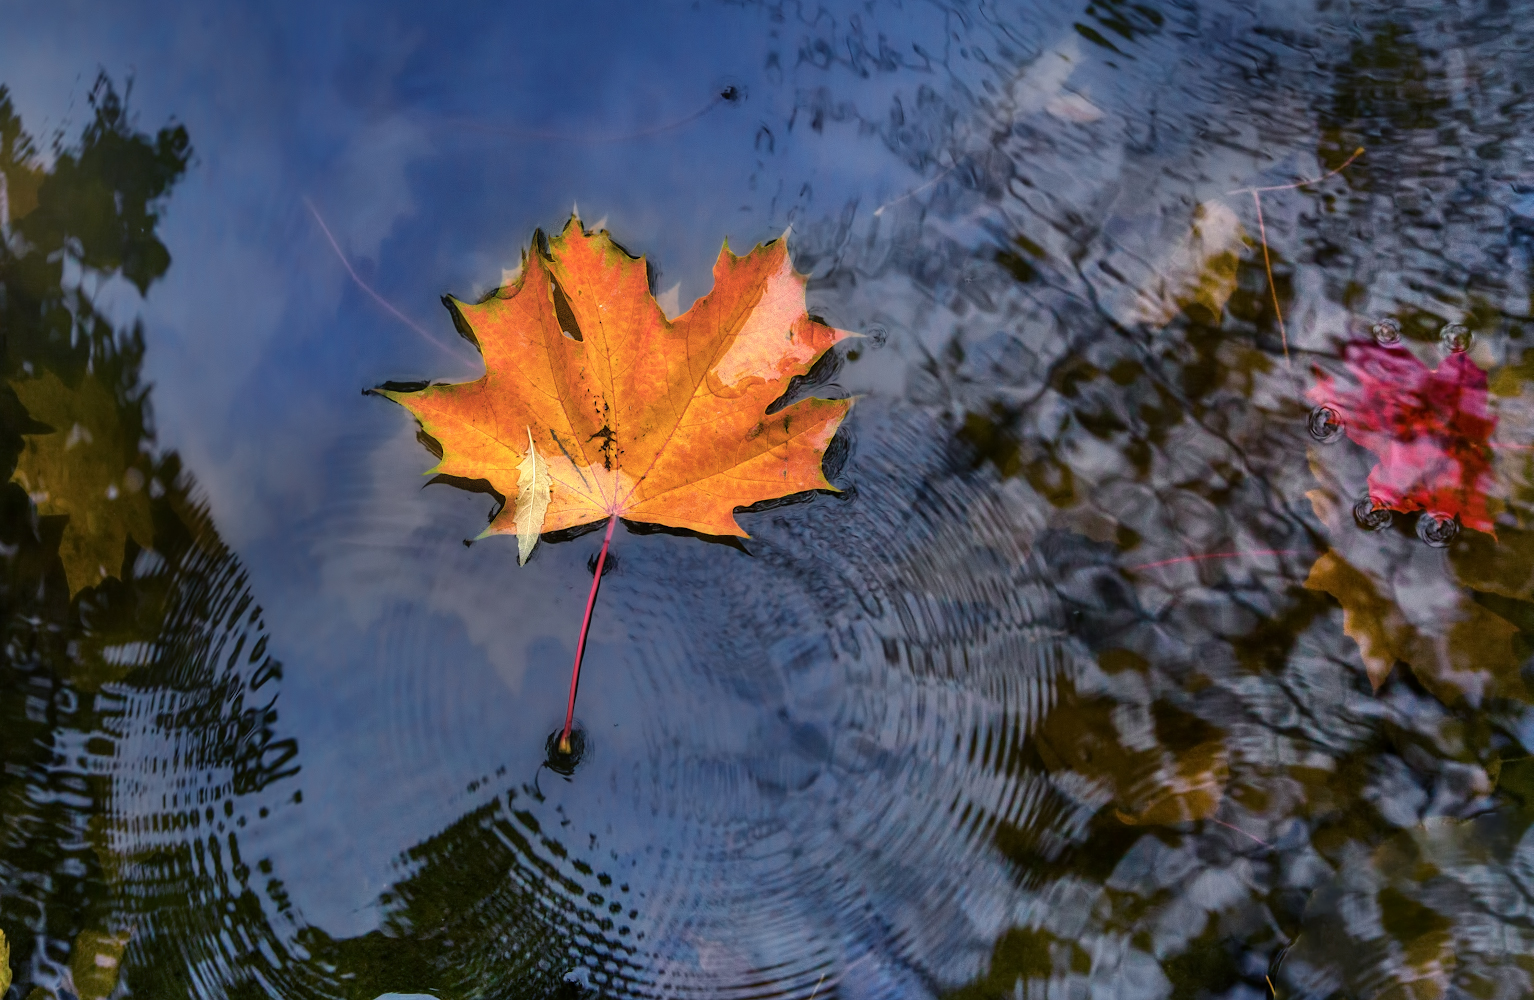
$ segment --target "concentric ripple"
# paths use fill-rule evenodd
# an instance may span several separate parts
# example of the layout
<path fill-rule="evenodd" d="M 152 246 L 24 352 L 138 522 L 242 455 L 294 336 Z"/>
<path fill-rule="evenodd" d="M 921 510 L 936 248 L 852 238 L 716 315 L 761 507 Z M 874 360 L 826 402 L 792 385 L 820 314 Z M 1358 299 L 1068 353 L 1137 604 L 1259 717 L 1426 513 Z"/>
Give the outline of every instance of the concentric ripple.
<path fill-rule="evenodd" d="M 26 963 L 23 980 L 37 988 L 82 996 L 108 996 L 123 983 L 141 995 L 214 995 L 243 980 L 277 981 L 284 896 L 270 865 L 250 852 L 250 840 L 296 791 L 297 743 L 278 734 L 276 703 L 283 667 L 270 652 L 261 608 L 249 590 L 243 568 L 218 539 L 201 511 L 188 507 L 176 513 L 187 530 L 166 531 L 164 552 L 140 551 L 121 586 L 100 588 L 82 612 L 83 625 L 66 661 L 72 668 L 54 678 L 45 664 L 11 662 L 32 676 L 33 686 L 57 711 L 31 714 L 49 726 L 52 765 L 25 776 L 25 796 L 6 812 L 6 846 L 14 859 L 56 851 L 62 880 L 7 878 L 7 883 L 36 885 L 34 937 L 16 957 Z"/>
<path fill-rule="evenodd" d="M 1026 490 L 954 468 L 930 419 L 863 406 L 858 427 L 879 427 L 878 439 L 861 441 L 843 478 L 848 491 L 741 516 L 754 536 L 739 549 L 666 534 L 619 537 L 622 571 L 604 584 L 601 599 L 624 640 L 597 644 L 583 683 L 582 710 L 593 741 L 590 761 L 568 783 L 550 775 L 522 784 L 407 854 L 413 873 L 385 897 L 385 939 L 439 941 L 436 986 L 456 995 L 481 995 L 469 972 L 500 984 L 566 971 L 616 996 L 805 997 L 838 985 L 845 995 L 877 995 L 905 987 L 917 994 L 973 976 L 1012 915 L 1022 880 L 997 845 L 1050 858 L 1076 838 L 1096 807 L 1069 801 L 1023 761 L 1022 744 L 1085 655 L 1063 631 L 1060 612 L 1029 549 L 1035 501 Z"/>
<path fill-rule="evenodd" d="M 1028 488 L 956 460 L 939 422 L 918 412 L 884 409 L 865 400 L 827 467 L 843 490 L 739 515 L 752 536 L 741 545 L 625 529 L 614 542 L 619 568 L 603 582 L 577 713 L 589 741 L 586 760 L 569 779 L 540 767 L 545 734 L 557 723 L 592 536 L 547 546 L 522 570 L 489 545 L 465 549 L 449 536 L 463 527 L 402 519 L 363 496 L 314 533 L 328 574 L 373 604 L 361 669 L 336 673 L 328 695 L 350 705 L 367 770 L 334 774 L 322 733 L 306 743 L 307 785 L 325 812 L 293 813 L 276 868 L 302 866 L 303 827 L 336 812 L 347 825 L 432 826 L 418 841 L 359 871 L 386 884 L 376 897 L 377 928 L 349 934 L 332 930 L 336 883 L 295 887 L 295 921 L 285 933 L 290 986 L 350 983 L 347 995 L 418 991 L 456 997 L 543 996 L 568 977 L 618 997 L 696 997 L 923 996 L 976 975 L 1033 877 L 1015 859 L 1052 858 L 1080 837 L 1097 804 L 1064 796 L 1022 748 L 1087 654 L 1071 637 L 1031 545 L 1041 503 Z M 459 505 L 464 495 L 432 491 L 438 503 Z M 509 621 L 506 608 L 548 607 Z M 388 577 L 363 567 L 396 565 Z"/>

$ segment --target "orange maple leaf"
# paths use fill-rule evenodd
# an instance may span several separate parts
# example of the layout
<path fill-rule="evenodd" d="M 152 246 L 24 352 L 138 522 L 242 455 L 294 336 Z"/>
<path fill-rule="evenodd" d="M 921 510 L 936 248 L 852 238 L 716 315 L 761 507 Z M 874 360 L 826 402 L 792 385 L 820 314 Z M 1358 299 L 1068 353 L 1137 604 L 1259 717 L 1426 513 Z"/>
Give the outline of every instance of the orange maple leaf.
<path fill-rule="evenodd" d="M 835 343 L 851 334 L 811 320 L 805 309 L 805 276 L 794 271 L 784 239 L 772 241 L 739 258 L 725 245 L 714 267 L 714 289 L 675 320 L 668 320 L 649 291 L 645 259 L 632 257 L 602 232 L 588 235 L 574 216 L 560 235 L 546 242 L 536 237 L 517 281 L 475 305 L 446 299 L 458 329 L 480 349 L 487 373 L 473 382 L 431 386 L 414 391 L 376 390 L 410 410 L 439 449 L 440 462 L 427 473 L 487 482 L 509 501 L 484 532 L 518 534 L 522 562 L 540 533 L 608 520 L 578 641 L 565 720 L 557 746 L 568 767 L 578 754 L 572 742 L 573 713 L 583 651 L 607 551 L 618 519 L 659 524 L 717 535 L 747 535 L 734 518 L 736 508 L 812 489 L 834 489 L 822 473 L 823 454 L 852 401 L 806 398 L 769 414 L 769 407 Z"/>
<path fill-rule="evenodd" d="M 509 500 L 517 498 L 530 443 L 550 477 L 547 511 L 535 528 L 540 534 L 614 517 L 695 530 L 706 534 L 747 536 L 734 517 L 735 508 L 808 490 L 833 488 L 821 470 L 825 449 L 852 402 L 806 398 L 769 415 L 766 409 L 831 346 L 850 334 L 809 319 L 805 306 L 805 276 L 794 272 L 783 238 L 738 257 L 725 245 L 714 268 L 715 288 L 675 320 L 667 319 L 649 291 L 645 259 L 632 257 L 602 232 L 587 235 L 575 217 L 541 252 L 536 241 L 516 282 L 475 305 L 448 299 L 459 327 L 485 358 L 486 374 L 476 381 L 407 391 L 378 390 L 410 410 L 442 450 L 441 461 L 428 473 L 485 481 Z M 509 502 L 485 533 L 518 533 L 517 504 Z"/>

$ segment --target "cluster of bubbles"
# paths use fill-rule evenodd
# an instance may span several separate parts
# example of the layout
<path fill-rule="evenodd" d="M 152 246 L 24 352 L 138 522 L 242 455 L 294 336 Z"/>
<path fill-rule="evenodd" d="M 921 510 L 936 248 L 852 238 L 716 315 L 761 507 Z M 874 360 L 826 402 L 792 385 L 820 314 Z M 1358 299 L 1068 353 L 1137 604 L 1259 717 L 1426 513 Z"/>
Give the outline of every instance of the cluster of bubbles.
<path fill-rule="evenodd" d="M 1421 541 L 1434 548 L 1446 548 L 1458 535 L 1460 526 L 1456 518 L 1448 514 L 1437 512 L 1422 512 L 1416 522 L 1416 533 Z M 1355 523 L 1366 531 L 1380 531 L 1390 527 L 1394 521 L 1393 511 L 1384 505 L 1375 497 L 1366 495 L 1356 502 L 1352 511 Z"/>
<path fill-rule="evenodd" d="M 1469 349 L 1473 340 L 1473 334 L 1466 325 L 1456 322 L 1448 322 L 1439 331 L 1439 344 L 1448 353 L 1463 353 Z M 1371 335 L 1378 345 L 1391 348 L 1400 346 L 1402 339 L 1402 326 L 1395 318 L 1385 317 L 1374 322 L 1370 328 Z"/>
<path fill-rule="evenodd" d="M 1430 547 L 1441 548 L 1448 546 L 1459 533 L 1459 523 L 1452 515 L 1436 512 L 1423 512 L 1416 521 L 1416 535 Z M 1321 444 L 1330 444 L 1340 439 L 1346 430 L 1342 416 L 1333 406 L 1320 405 L 1311 410 L 1307 422 L 1307 430 L 1312 438 Z M 1368 531 L 1381 531 L 1393 525 L 1393 512 L 1376 498 L 1367 495 L 1357 500 L 1352 512 L 1356 525 Z M 1439 343 L 1449 353 L 1464 353 L 1472 344 L 1472 333 L 1463 323 L 1451 322 L 1444 325 L 1439 334 Z M 1395 318 L 1385 317 L 1374 322 L 1369 329 L 1376 344 L 1389 348 L 1398 347 L 1402 340 L 1402 326 Z"/>

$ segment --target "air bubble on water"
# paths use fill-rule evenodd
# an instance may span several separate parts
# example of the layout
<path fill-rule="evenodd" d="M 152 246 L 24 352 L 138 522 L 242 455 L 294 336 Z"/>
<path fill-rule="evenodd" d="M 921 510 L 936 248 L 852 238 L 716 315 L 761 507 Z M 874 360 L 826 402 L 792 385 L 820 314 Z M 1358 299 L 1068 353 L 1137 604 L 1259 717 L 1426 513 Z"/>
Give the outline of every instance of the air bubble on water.
<path fill-rule="evenodd" d="M 1459 533 L 1459 525 L 1453 516 L 1441 513 L 1425 512 L 1418 519 L 1416 529 L 1419 538 L 1430 546 L 1437 548 L 1447 547 Z"/>
<path fill-rule="evenodd" d="M 1323 405 L 1317 407 L 1310 412 L 1307 423 L 1308 432 L 1316 441 L 1325 444 L 1338 440 L 1344 432 L 1344 424 L 1341 414 L 1332 407 Z"/>
<path fill-rule="evenodd" d="M 1379 345 L 1389 347 L 1398 345 L 1401 340 L 1401 324 L 1393 318 L 1387 317 L 1375 322 L 1371 328 L 1371 333 L 1374 339 Z"/>
<path fill-rule="evenodd" d="M 1390 526 L 1394 517 L 1391 510 L 1379 504 L 1373 497 L 1365 496 L 1354 505 L 1353 514 L 1356 523 L 1367 531 L 1380 531 Z"/>
<path fill-rule="evenodd" d="M 1454 353 L 1461 353 L 1469 349 L 1472 339 L 1471 331 L 1461 323 L 1448 323 L 1441 330 L 1439 336 L 1440 343 L 1444 350 Z"/>
<path fill-rule="evenodd" d="M 882 325 L 875 324 L 869 326 L 863 331 L 863 335 L 869 342 L 870 348 L 875 349 L 882 348 L 888 341 L 888 330 Z"/>
<path fill-rule="evenodd" d="M 734 76 L 725 76 L 714 79 L 712 89 L 715 100 L 735 105 L 743 103 L 748 98 L 748 89 L 743 80 Z"/>
<path fill-rule="evenodd" d="M 551 771 L 568 778 L 586 758 L 589 748 L 585 728 L 577 723 L 570 733 L 570 743 L 568 751 L 561 747 L 562 730 L 556 730 L 550 733 L 545 744 L 546 758 L 544 763 Z"/>

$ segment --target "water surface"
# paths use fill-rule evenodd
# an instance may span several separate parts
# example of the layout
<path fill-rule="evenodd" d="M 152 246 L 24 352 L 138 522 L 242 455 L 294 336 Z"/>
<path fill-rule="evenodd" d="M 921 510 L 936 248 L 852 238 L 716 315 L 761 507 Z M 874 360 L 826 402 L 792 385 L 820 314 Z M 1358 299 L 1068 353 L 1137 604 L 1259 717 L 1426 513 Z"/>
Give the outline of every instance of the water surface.
<path fill-rule="evenodd" d="M 1093 2 L 593 5 L 577 9 L 128 5 L 10 11 L 0 75 L 11 102 L 0 143 L 5 176 L 3 455 L 19 476 L 3 492 L 4 650 L 0 679 L 0 925 L 12 947 L 13 997 L 451 997 L 1521 997 L 1534 990 L 1534 766 L 1530 766 L 1534 580 L 1525 327 L 1530 309 L 1529 36 L 1520 4 Z M 651 262 L 655 293 L 680 310 L 706 291 L 717 252 L 787 235 L 817 316 L 865 336 L 839 346 L 804 390 L 860 398 L 826 458 L 830 491 L 742 513 L 743 542 L 620 527 L 591 632 L 577 713 L 587 750 L 573 774 L 546 767 L 600 533 L 548 538 L 520 569 L 509 539 L 474 542 L 494 498 L 422 481 L 431 460 L 406 412 L 360 391 L 390 380 L 466 380 L 481 369 L 437 299 L 475 299 L 503 283 L 537 228 L 559 230 L 573 211 Z M 1352 386 L 1373 349 L 1401 363 L 1380 391 L 1399 403 L 1430 371 L 1484 373 L 1485 434 L 1462 447 L 1486 467 L 1424 509 L 1381 514 L 1360 411 L 1317 413 L 1325 385 Z M 66 518 L 22 481 L 49 407 L 89 434 L 51 460 L 111 483 Z M 1399 444 L 1439 439 L 1444 407 L 1419 404 Z"/>

